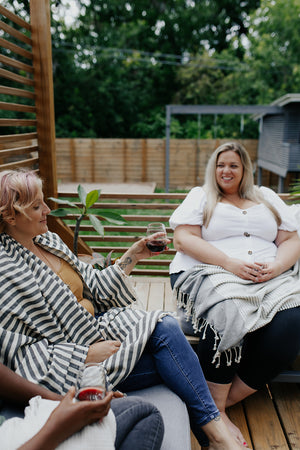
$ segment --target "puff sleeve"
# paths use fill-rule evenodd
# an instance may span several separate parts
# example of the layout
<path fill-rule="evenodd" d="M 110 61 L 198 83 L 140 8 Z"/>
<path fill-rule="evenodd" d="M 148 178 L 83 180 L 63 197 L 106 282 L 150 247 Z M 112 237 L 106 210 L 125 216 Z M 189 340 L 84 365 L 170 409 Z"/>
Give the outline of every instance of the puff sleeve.
<path fill-rule="evenodd" d="M 295 212 L 295 209 L 285 203 L 272 189 L 265 187 L 260 187 L 260 190 L 266 200 L 276 209 L 279 214 L 281 218 L 282 222 L 279 227 L 280 230 L 288 231 L 292 232 L 298 230 L 298 224 Z"/>
<path fill-rule="evenodd" d="M 184 200 L 173 213 L 170 218 L 170 227 L 174 230 L 177 226 L 186 224 L 191 225 L 203 225 L 203 212 L 206 201 L 206 195 L 204 189 L 201 187 L 194 187 L 188 194 Z"/>

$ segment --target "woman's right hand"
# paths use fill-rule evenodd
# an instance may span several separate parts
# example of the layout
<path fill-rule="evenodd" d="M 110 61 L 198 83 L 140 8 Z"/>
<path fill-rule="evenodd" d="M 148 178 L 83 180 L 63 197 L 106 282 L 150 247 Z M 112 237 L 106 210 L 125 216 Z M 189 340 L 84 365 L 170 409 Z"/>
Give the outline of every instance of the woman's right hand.
<path fill-rule="evenodd" d="M 89 346 L 89 348 L 85 362 L 85 363 L 94 362 L 102 362 L 112 355 L 118 351 L 121 345 L 121 342 L 117 340 L 104 340 L 95 343 Z"/>
<path fill-rule="evenodd" d="M 47 450 L 54 449 L 63 441 L 84 427 L 100 420 L 108 414 L 113 396 L 113 392 L 108 392 L 104 399 L 95 401 L 87 401 L 73 402 L 76 388 L 72 387 L 60 403 L 54 410 L 49 417 L 46 423 L 40 431 L 31 439 L 19 448 L 19 450 L 37 450 L 42 448 Z"/>
<path fill-rule="evenodd" d="M 62 429 L 67 428 L 67 432 L 71 435 L 85 426 L 98 421 L 105 417 L 108 413 L 110 408 L 110 404 L 113 397 L 113 392 L 108 392 L 104 399 L 93 401 L 87 401 L 73 402 L 76 388 L 72 387 L 57 407 L 52 413 L 48 420 L 59 423 Z"/>

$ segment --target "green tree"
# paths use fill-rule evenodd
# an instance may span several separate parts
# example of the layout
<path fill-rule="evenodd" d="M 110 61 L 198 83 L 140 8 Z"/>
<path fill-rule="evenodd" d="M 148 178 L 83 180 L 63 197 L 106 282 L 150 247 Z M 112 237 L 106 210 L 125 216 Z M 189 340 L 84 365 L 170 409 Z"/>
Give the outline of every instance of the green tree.
<path fill-rule="evenodd" d="M 70 27 L 65 21 L 69 13 L 67 0 L 52 0 L 52 28 L 55 104 L 57 135 L 63 137 L 163 137 L 165 132 L 163 123 L 165 105 L 172 102 L 182 88 L 177 73 L 183 63 L 189 67 L 198 63 L 199 56 L 206 57 L 206 52 L 214 61 L 216 56 L 230 47 L 233 57 L 241 59 L 245 51 L 241 41 L 249 32 L 249 14 L 259 6 L 259 0 L 246 0 L 242 2 L 233 2 L 229 0 L 208 0 L 204 2 L 189 0 L 148 1 L 100 0 L 94 1 L 76 0 L 80 13 L 78 18 Z M 202 83 L 203 93 L 209 87 L 211 99 L 215 98 L 214 91 L 218 92 L 217 82 L 221 86 L 220 71 L 223 63 L 219 61 L 217 76 L 209 82 L 208 73 Z M 29 1 L 2 1 L 19 10 L 23 6 L 28 13 Z"/>
<path fill-rule="evenodd" d="M 58 58 L 60 63 L 56 64 L 55 91 L 56 124 L 59 135 L 84 136 L 82 128 L 86 130 L 86 135 L 106 137 L 162 137 L 165 133 L 164 121 L 165 105 L 172 102 L 179 87 L 176 75 L 182 62 L 189 60 L 193 54 L 202 53 L 206 47 L 219 50 L 227 48 L 234 35 L 238 41 L 248 33 L 246 15 L 260 3 L 253 0 L 234 5 L 229 1 L 210 1 L 205 3 L 182 0 L 157 2 L 113 0 L 109 2 L 100 0 L 96 2 L 84 2 L 87 6 L 82 6 L 80 16 L 69 29 L 61 24 L 53 34 L 54 50 L 54 59 Z M 66 70 L 65 66 L 71 54 L 74 61 L 74 67 Z M 68 54 L 65 60 L 59 56 L 58 52 Z M 70 80 L 66 88 L 64 77 Z M 236 46 L 236 53 L 242 53 Z M 87 89 L 90 95 L 84 95 Z"/>
<path fill-rule="evenodd" d="M 257 97 L 260 103 L 272 101 L 284 94 L 300 91 L 300 56 L 299 52 L 300 44 L 300 37 L 299 33 L 300 25 L 300 2 L 297 0 L 276 0 L 276 2 L 269 0 L 262 0 L 261 6 L 253 15 L 251 19 L 251 28 L 249 54 L 249 61 L 251 68 L 253 85 L 257 92 Z"/>

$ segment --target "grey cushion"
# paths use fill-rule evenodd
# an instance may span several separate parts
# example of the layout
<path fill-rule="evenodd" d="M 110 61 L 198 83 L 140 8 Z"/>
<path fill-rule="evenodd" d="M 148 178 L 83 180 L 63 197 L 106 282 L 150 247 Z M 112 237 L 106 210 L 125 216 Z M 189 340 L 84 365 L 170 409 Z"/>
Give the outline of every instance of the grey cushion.
<path fill-rule="evenodd" d="M 185 403 L 173 392 L 169 388 L 163 384 L 152 387 L 128 393 L 128 395 L 133 395 L 141 397 L 155 405 L 159 410 L 163 418 L 165 429 L 164 437 L 161 449 L 164 450 L 191 450 L 190 429 L 190 424 L 187 409 Z"/>

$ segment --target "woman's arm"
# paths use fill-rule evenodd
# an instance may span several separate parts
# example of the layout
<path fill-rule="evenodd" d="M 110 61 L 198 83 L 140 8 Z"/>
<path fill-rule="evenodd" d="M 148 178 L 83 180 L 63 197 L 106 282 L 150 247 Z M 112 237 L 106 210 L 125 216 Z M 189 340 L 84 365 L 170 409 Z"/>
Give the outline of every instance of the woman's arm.
<path fill-rule="evenodd" d="M 24 405 L 26 405 L 30 399 L 35 396 L 39 395 L 43 398 L 53 400 L 61 400 L 61 396 L 37 384 L 31 382 L 20 376 L 4 365 L 0 363 L 0 377 L 1 381 L 0 386 L 0 397 L 7 400 Z"/>
<path fill-rule="evenodd" d="M 197 225 L 178 225 L 174 231 L 173 243 L 176 250 L 204 263 L 218 265 L 225 268 L 224 265 L 227 255 L 203 239 L 201 231 L 201 226 Z"/>
<path fill-rule="evenodd" d="M 175 249 L 203 263 L 217 265 L 225 269 L 246 280 L 257 281 L 257 277 L 260 267 L 258 264 L 245 261 L 236 258 L 232 258 L 227 255 L 202 238 L 201 231 L 201 226 L 197 225 L 179 225 L 174 231 L 174 240 L 173 240 Z"/>
<path fill-rule="evenodd" d="M 275 242 L 278 248 L 275 260 L 273 262 L 269 262 L 262 265 L 261 274 L 258 281 L 266 281 L 275 277 L 279 275 L 292 267 L 300 257 L 300 241 L 297 231 L 292 232 L 281 230 L 279 230 L 276 238 Z"/>
<path fill-rule="evenodd" d="M 54 449 L 62 442 L 85 426 L 100 420 L 108 414 L 110 407 L 110 403 L 113 395 L 112 392 L 108 393 L 103 400 L 91 401 L 73 402 L 75 391 L 73 387 L 67 394 L 58 406 L 49 417 L 46 423 L 36 435 L 20 447 L 19 450 L 50 450 Z"/>

